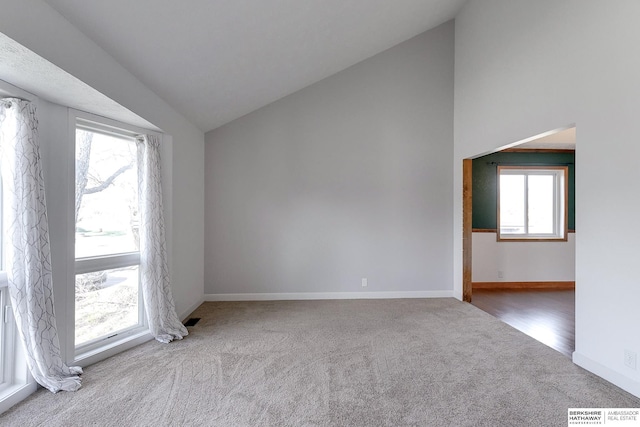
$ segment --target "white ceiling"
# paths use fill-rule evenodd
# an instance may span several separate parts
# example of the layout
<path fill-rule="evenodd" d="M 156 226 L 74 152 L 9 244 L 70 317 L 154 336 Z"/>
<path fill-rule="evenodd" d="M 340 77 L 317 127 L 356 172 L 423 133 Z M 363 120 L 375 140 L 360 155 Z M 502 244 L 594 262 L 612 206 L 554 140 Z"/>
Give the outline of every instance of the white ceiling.
<path fill-rule="evenodd" d="M 104 49 L 152 90 L 201 129 L 206 132 L 320 80 L 453 18 L 467 0 L 190 0 L 185 2 L 164 0 L 111 0 L 102 2 L 81 0 L 44 0 Z"/>
<path fill-rule="evenodd" d="M 576 128 L 573 127 L 524 143 L 511 148 L 526 149 L 562 149 L 575 150 L 576 142 Z"/>

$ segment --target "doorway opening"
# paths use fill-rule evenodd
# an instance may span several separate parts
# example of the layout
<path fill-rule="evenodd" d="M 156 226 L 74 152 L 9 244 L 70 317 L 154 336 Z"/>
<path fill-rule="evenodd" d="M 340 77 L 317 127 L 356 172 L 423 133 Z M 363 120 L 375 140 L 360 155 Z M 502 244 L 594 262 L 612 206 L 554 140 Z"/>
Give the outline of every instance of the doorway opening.
<path fill-rule="evenodd" d="M 471 303 L 536 339 L 570 357 L 575 347 L 575 154 L 576 142 L 574 125 L 549 132 L 498 149 L 494 152 L 463 160 L 463 300 Z"/>

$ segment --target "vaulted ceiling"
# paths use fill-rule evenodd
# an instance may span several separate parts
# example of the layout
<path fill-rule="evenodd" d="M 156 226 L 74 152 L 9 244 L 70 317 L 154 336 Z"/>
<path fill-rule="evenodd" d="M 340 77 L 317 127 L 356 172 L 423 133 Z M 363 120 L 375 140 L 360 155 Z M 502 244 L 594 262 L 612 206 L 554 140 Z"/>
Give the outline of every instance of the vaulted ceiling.
<path fill-rule="evenodd" d="M 467 0 L 191 0 L 187 1 L 151 0 L 111 0 L 102 2 L 81 0 L 44 0 L 112 56 L 140 80 L 203 131 L 209 131 L 333 74 L 453 18 Z"/>

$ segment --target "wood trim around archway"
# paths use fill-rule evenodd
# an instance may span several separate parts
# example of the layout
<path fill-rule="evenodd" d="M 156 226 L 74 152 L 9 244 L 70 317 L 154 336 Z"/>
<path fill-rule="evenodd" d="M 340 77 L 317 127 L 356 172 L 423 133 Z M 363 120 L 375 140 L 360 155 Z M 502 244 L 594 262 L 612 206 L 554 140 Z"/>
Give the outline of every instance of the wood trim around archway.
<path fill-rule="evenodd" d="M 463 301 L 471 302 L 472 298 L 472 208 L 472 159 L 463 159 L 463 204 L 462 208 L 463 226 L 462 236 L 463 254 L 463 282 L 462 287 Z"/>

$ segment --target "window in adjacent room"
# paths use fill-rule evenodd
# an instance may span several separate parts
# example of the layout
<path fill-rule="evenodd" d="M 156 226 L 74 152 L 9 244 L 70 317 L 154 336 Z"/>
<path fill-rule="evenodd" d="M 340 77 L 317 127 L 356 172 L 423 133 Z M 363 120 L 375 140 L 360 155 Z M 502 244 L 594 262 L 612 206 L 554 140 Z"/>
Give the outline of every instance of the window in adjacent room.
<path fill-rule="evenodd" d="M 567 240 L 567 223 L 568 167 L 564 166 L 525 167 L 511 166 L 498 166 L 498 240 L 504 241 L 525 240 Z"/>

